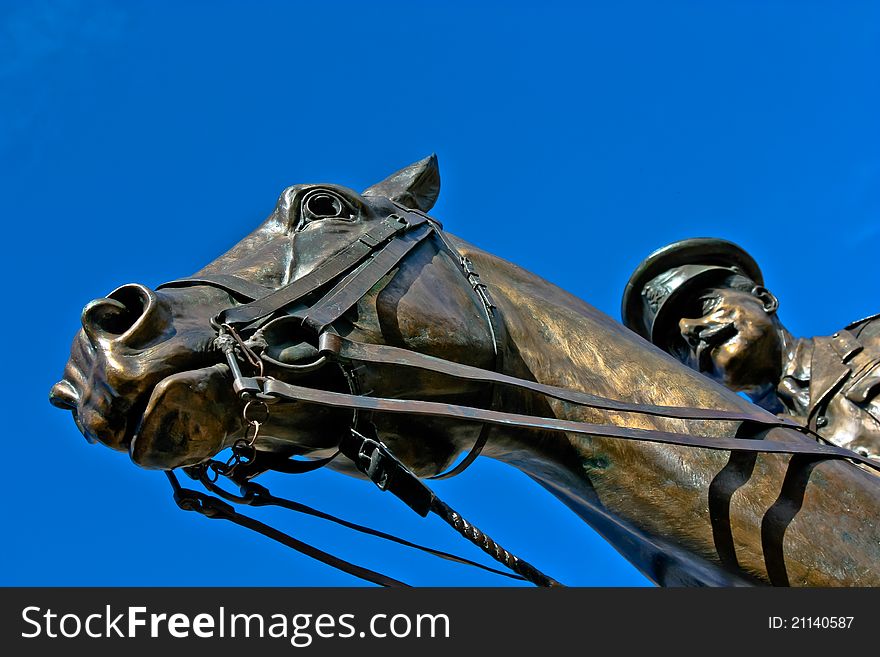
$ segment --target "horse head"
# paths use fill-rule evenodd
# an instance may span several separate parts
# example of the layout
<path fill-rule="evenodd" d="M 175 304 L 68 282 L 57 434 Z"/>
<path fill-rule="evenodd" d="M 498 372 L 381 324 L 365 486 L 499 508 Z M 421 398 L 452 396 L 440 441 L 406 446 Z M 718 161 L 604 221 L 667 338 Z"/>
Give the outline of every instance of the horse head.
<path fill-rule="evenodd" d="M 259 291 L 251 296 L 262 296 L 304 278 L 358 240 L 365 240 L 377 225 L 406 208 L 425 213 L 433 206 L 440 188 L 436 157 L 432 156 L 399 171 L 360 194 L 339 185 L 301 184 L 284 189 L 270 217 L 230 250 L 194 274 L 186 287 L 170 285 L 154 290 L 142 284 L 127 284 L 85 305 L 63 378 L 50 392 L 52 404 L 72 411 L 77 425 L 87 439 L 128 453 L 139 466 L 167 469 L 204 462 L 246 435 L 228 364 L 215 340 L 217 331 L 211 319 L 245 301 L 236 285 L 198 284 L 198 280 L 232 280 Z M 454 258 L 434 240 L 424 240 L 335 322 L 332 330 L 361 341 L 398 346 L 482 367 L 492 364 L 494 348 L 482 306 Z M 284 314 L 266 328 L 265 375 L 328 390 L 349 390 L 351 377 L 337 367 L 305 367 L 317 358 L 317 336 L 295 316 Z M 334 447 L 352 420 L 350 411 L 301 406 L 271 413 L 262 427 L 255 448 L 297 454 L 317 454 Z M 474 427 L 438 431 L 427 452 L 403 441 L 408 422 L 398 420 L 383 428 L 383 437 L 415 471 L 428 474 L 452 459 Z M 387 377 L 363 371 L 358 378 L 361 388 L 381 387 L 384 395 L 419 394 L 428 399 L 458 398 L 472 401 L 484 394 L 480 388 L 420 373 Z M 418 428 L 422 436 L 433 431 L 423 421 Z"/>

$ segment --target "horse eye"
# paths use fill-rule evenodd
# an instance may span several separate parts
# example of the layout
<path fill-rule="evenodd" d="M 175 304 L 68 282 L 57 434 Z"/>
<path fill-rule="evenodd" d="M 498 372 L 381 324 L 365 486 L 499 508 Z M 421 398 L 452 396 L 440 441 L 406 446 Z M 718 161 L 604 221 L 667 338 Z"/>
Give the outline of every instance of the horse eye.
<path fill-rule="evenodd" d="M 304 214 L 309 220 L 328 218 L 347 218 L 350 216 L 345 203 L 337 195 L 324 191 L 320 191 L 312 194 L 303 200 L 303 206 Z"/>

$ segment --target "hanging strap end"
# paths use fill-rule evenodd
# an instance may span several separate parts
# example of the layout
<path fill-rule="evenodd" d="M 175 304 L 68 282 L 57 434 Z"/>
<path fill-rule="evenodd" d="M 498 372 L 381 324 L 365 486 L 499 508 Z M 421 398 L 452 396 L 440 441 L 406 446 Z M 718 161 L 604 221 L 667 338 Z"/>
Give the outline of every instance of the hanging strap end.
<path fill-rule="evenodd" d="M 381 490 L 387 490 L 400 499 L 422 517 L 428 516 L 434 499 L 432 491 L 413 473 L 397 459 L 383 443 L 362 436 L 355 432 L 351 432 L 355 443 L 352 450 L 346 450 L 358 469 L 370 479 Z"/>

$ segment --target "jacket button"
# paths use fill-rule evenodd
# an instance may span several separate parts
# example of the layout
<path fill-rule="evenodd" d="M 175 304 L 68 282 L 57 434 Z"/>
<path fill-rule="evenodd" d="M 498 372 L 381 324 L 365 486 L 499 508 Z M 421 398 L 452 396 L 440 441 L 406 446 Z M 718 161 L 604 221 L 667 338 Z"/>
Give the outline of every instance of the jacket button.
<path fill-rule="evenodd" d="M 824 427 L 828 424 L 828 420 L 826 416 L 822 415 L 821 415 L 817 417 L 816 424 L 817 427 Z"/>

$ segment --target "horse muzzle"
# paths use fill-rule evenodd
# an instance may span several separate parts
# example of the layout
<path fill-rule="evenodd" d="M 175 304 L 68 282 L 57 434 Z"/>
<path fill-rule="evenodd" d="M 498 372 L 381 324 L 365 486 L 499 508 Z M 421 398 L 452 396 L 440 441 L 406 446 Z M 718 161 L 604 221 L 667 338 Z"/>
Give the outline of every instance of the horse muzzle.
<path fill-rule="evenodd" d="M 163 434 L 170 461 L 185 461 L 207 457 L 208 444 L 223 440 L 230 427 L 213 419 L 212 414 L 227 416 L 213 405 L 216 399 L 228 400 L 216 381 L 228 379 L 228 371 L 214 371 L 222 356 L 212 345 L 214 333 L 208 320 L 215 310 L 199 296 L 177 291 L 171 294 L 158 293 L 142 285 L 129 283 L 86 305 L 81 314 L 82 329 L 75 337 L 62 379 L 52 387 L 48 400 L 56 407 L 72 411 L 78 428 L 89 442 L 99 442 L 115 450 L 130 452 L 135 461 L 146 467 L 164 467 L 166 462 L 153 452 L 162 447 Z M 219 439 L 207 439 L 207 431 L 219 433 Z M 142 438 L 136 451 L 131 451 L 136 437 Z"/>

